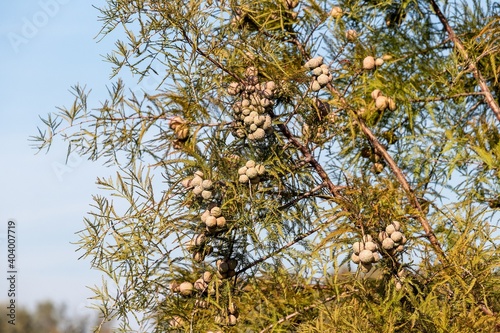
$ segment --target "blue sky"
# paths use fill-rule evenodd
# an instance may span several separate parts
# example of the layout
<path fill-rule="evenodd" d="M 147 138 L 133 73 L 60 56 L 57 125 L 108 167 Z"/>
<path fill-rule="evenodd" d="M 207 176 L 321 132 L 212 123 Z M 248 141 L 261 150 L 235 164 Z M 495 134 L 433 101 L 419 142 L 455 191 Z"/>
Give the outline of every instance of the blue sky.
<path fill-rule="evenodd" d="M 96 38 L 101 26 L 96 8 L 91 7 L 102 5 L 104 0 L 87 1 L 77 0 L 25 0 L 3 2 L 0 6 L 0 138 L 0 203 L 0 271 L 5 275 L 7 261 L 5 236 L 7 220 L 14 218 L 17 223 L 18 249 L 18 305 L 32 307 L 38 302 L 49 299 L 59 303 L 64 302 L 69 305 L 70 314 L 84 311 L 91 293 L 85 286 L 100 285 L 102 275 L 97 271 L 91 271 L 89 260 L 77 260 L 80 254 L 71 243 L 79 239 L 75 232 L 83 228 L 82 219 L 90 209 L 91 195 L 96 193 L 95 177 L 113 175 L 113 170 L 79 158 L 73 158 L 64 169 L 66 145 L 59 139 L 48 154 L 43 153 L 35 154 L 28 141 L 29 136 L 37 133 L 37 127 L 42 125 L 39 116 L 55 111 L 57 106 L 69 105 L 72 100 L 69 88 L 77 83 L 92 89 L 91 105 L 96 106 L 105 98 L 106 88 L 110 83 L 111 64 L 104 61 L 103 55 L 111 51 L 117 35 L 109 37 L 98 43 Z M 7 301 L 7 281 L 3 277 L 0 281 L 0 302 Z"/>

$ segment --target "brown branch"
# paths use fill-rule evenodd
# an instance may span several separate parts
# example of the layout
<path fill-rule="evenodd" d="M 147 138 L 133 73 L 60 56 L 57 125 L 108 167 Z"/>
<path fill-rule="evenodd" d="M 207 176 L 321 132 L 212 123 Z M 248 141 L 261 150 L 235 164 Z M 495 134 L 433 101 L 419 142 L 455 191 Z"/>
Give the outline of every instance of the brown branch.
<path fill-rule="evenodd" d="M 373 133 L 366 125 L 362 119 L 355 115 L 355 119 L 366 136 L 374 147 L 382 156 L 393 172 L 405 191 L 410 202 L 414 208 L 416 208 L 419 213 L 418 219 L 424 229 L 427 237 L 438 255 L 440 260 L 444 262 L 447 261 L 446 256 L 433 231 L 429 223 L 425 217 L 425 215 L 420 205 L 416 196 L 410 186 L 401 170 L 386 150 L 380 143 Z M 331 92 L 339 97 L 341 102 L 345 105 L 349 105 L 341 93 L 329 83 L 327 87 Z"/>
<path fill-rule="evenodd" d="M 489 316 L 493 316 L 495 315 L 485 304 L 481 303 L 479 305 L 481 309 L 483 312 L 484 313 Z"/>
<path fill-rule="evenodd" d="M 482 74 L 478 68 L 476 62 L 470 58 L 462 42 L 450 25 L 444 14 L 439 7 L 435 0 L 430 0 L 431 5 L 437 16 L 448 34 L 450 40 L 452 41 L 462 57 L 468 65 L 468 69 L 472 72 L 485 98 L 486 102 L 497 118 L 500 122 L 500 107 L 494 98 Z M 489 315 L 494 315 L 494 313 L 483 304 L 480 303 L 480 307 L 484 314 Z"/>
<path fill-rule="evenodd" d="M 417 209 L 419 213 L 417 217 L 424 230 L 426 235 L 439 257 L 441 261 L 445 262 L 447 261 L 446 256 L 429 223 L 425 217 L 425 215 L 416 196 L 405 177 L 402 171 L 373 133 L 366 125 L 364 121 L 356 115 L 356 119 L 362 131 L 376 150 L 384 159 L 389 166 L 406 193 L 409 200 L 413 207 Z"/>
<path fill-rule="evenodd" d="M 291 39 L 286 41 L 297 46 L 298 49 L 304 59 L 308 57 L 309 55 L 305 49 L 302 43 L 295 38 Z"/>
<path fill-rule="evenodd" d="M 340 196 L 338 192 L 341 187 L 334 185 L 333 183 L 324 169 L 318 161 L 312 154 L 310 150 L 295 137 L 293 135 L 290 130 L 287 126 L 283 124 L 279 124 L 278 126 L 281 132 L 304 156 L 304 160 L 312 166 L 316 171 L 334 197 L 338 197 Z M 277 116 L 271 111 L 270 113 L 271 117 L 275 118 Z"/>
<path fill-rule="evenodd" d="M 395 162 L 384 147 L 380 143 L 373 133 L 360 118 L 356 114 L 355 119 L 360 126 L 363 132 L 375 148 L 382 156 L 393 172 L 405 191 L 409 200 L 411 205 L 419 212 L 418 219 L 422 226 L 428 239 L 442 262 L 447 262 L 446 256 L 429 223 L 425 217 L 425 215 L 416 196 L 411 188 L 402 171 Z M 309 149 L 296 138 L 292 134 L 287 126 L 283 124 L 278 124 L 279 129 L 292 144 L 301 151 L 305 159 L 316 171 L 334 197 L 339 197 L 339 187 L 333 184 L 325 170 L 314 157 Z M 342 94 L 330 84 L 326 86 L 332 93 L 336 94 L 345 105 L 348 105 Z M 272 118 L 276 116 L 271 113 Z"/>
<path fill-rule="evenodd" d="M 371 130 L 367 127 L 363 120 L 358 115 L 354 115 L 354 119 L 359 125 L 363 132 L 375 149 L 379 152 L 391 169 L 406 193 L 411 205 L 419 212 L 418 217 L 417 217 L 424 230 L 426 235 L 437 254 L 439 258 L 443 263 L 447 262 L 446 256 L 429 223 L 425 217 L 426 214 L 424 213 L 416 196 L 411 188 L 402 171 L 395 162 L 384 147 L 378 140 Z M 337 95 L 342 103 L 347 106 L 348 104 L 342 94 L 334 87 L 330 83 L 326 86 L 333 94 Z"/>
<path fill-rule="evenodd" d="M 295 198 L 289 202 L 279 207 L 278 206 L 278 210 L 282 210 L 286 209 L 290 207 L 299 201 L 305 198 L 309 197 L 313 195 L 324 187 L 326 186 L 324 185 L 326 184 L 322 183 L 317 186 L 309 191 L 304 193 L 301 195 Z"/>
<path fill-rule="evenodd" d="M 452 41 L 462 57 L 468 65 L 468 67 L 472 72 L 479 86 L 485 97 L 486 102 L 497 118 L 500 122 L 500 107 L 494 98 L 485 80 L 477 66 L 475 61 L 471 59 L 459 37 L 456 34 L 441 10 L 435 0 L 430 0 L 433 9 L 443 26 L 448 34 L 450 40 Z"/>
<path fill-rule="evenodd" d="M 181 32 L 184 38 L 188 43 L 194 50 L 197 53 L 209 61 L 218 68 L 229 75 L 233 77 L 236 81 L 241 83 L 242 79 L 236 75 L 236 74 L 229 70 L 222 64 L 218 61 L 212 58 L 212 57 L 202 50 L 196 45 L 193 42 L 189 36 L 185 29 L 178 27 Z"/>

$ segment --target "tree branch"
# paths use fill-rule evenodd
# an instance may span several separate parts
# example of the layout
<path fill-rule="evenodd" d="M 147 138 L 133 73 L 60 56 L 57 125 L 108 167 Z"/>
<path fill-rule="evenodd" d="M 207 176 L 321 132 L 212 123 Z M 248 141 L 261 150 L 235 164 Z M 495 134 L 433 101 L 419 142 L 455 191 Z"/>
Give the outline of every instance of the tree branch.
<path fill-rule="evenodd" d="M 340 196 L 338 192 L 341 187 L 334 185 L 333 183 L 324 169 L 318 161 L 312 154 L 311 151 L 296 138 L 292 134 L 287 126 L 283 124 L 279 124 L 278 126 L 280 130 L 283 134 L 304 156 L 304 160 L 312 166 L 316 171 L 334 197 L 338 197 Z M 275 118 L 277 116 L 272 112 L 270 112 L 271 117 Z"/>
<path fill-rule="evenodd" d="M 468 65 L 468 67 L 472 72 L 479 86 L 485 97 L 486 102 L 497 118 L 500 122 L 500 107 L 494 98 L 485 80 L 477 66 L 474 60 L 471 59 L 466 50 L 463 44 L 456 34 L 441 10 L 435 0 L 430 0 L 431 5 L 437 16 L 448 34 L 450 40 L 452 41 L 462 57 Z"/>
<path fill-rule="evenodd" d="M 366 125 L 364 121 L 356 114 L 354 116 L 355 121 L 359 124 L 360 128 L 373 146 L 381 155 L 389 166 L 400 183 L 406 193 L 411 205 L 419 212 L 418 217 L 417 217 L 424 230 L 426 235 L 438 256 L 441 262 L 446 263 L 447 261 L 446 256 L 429 223 L 425 217 L 426 214 L 424 213 L 416 196 L 411 188 L 402 171 L 395 162 L 370 129 Z M 327 86 L 331 93 L 337 95 L 342 103 L 347 106 L 348 104 L 342 94 L 334 87 L 329 83 Z"/>
<path fill-rule="evenodd" d="M 307 237 L 320 230 L 322 226 L 323 225 L 320 225 L 315 228 L 305 233 L 301 234 L 297 236 L 291 241 L 285 245 L 278 249 L 250 263 L 244 267 L 239 270 L 236 274 L 237 275 L 268 259 L 288 248 Z"/>
<path fill-rule="evenodd" d="M 416 195 L 415 195 L 401 169 L 397 165 L 387 151 L 378 140 L 370 129 L 366 125 L 364 121 L 356 115 L 356 119 L 361 129 L 372 145 L 381 155 L 389 166 L 406 193 L 409 200 L 413 207 L 417 209 L 419 213 L 417 217 L 424 230 L 426 235 L 442 262 L 447 262 L 446 256 L 429 223 L 427 220 Z"/>
<path fill-rule="evenodd" d="M 326 186 L 324 185 L 326 184 L 322 183 L 317 186 L 309 191 L 304 193 L 301 195 L 295 198 L 289 202 L 279 207 L 278 206 L 278 210 L 284 210 L 290 207 L 299 201 L 305 198 L 309 197 L 313 195 L 324 187 Z"/>
<path fill-rule="evenodd" d="M 331 296 L 317 303 L 306 307 L 300 311 L 297 311 L 290 314 L 285 317 L 282 318 L 275 323 L 272 324 L 268 326 L 259 332 L 259 333 L 263 333 L 267 332 L 275 326 L 287 321 L 305 312 L 315 308 L 320 305 L 327 303 L 336 299 L 337 295 L 333 296 Z M 343 297 L 352 294 L 352 292 L 345 292 L 338 296 L 340 297 L 338 298 Z"/>
<path fill-rule="evenodd" d="M 418 219 L 422 226 L 426 235 L 442 263 L 448 262 L 446 256 L 429 223 L 425 217 L 425 215 L 416 196 L 410 186 L 403 173 L 392 158 L 381 144 L 373 133 L 366 125 L 356 114 L 355 119 L 360 126 L 363 132 L 375 148 L 382 156 L 393 172 L 405 191 L 409 200 L 411 205 L 419 212 Z M 314 168 L 334 197 L 339 197 L 339 187 L 333 184 L 329 178 L 328 174 L 314 157 L 309 149 L 293 136 L 288 127 L 284 124 L 278 124 L 280 130 L 291 143 L 302 152 L 306 161 Z M 330 83 L 326 86 L 332 93 L 338 96 L 343 104 L 348 105 L 343 95 L 334 87 Z M 272 112 L 271 117 L 276 117 Z"/>
<path fill-rule="evenodd" d="M 191 39 L 185 29 L 179 27 L 179 29 L 181 33 L 184 38 L 188 43 L 195 51 L 197 53 L 209 61 L 218 68 L 224 72 L 231 76 L 238 82 L 242 83 L 242 79 L 239 77 L 234 73 L 229 70 L 222 64 L 218 61 L 214 59 L 208 54 L 199 48 Z"/>
<path fill-rule="evenodd" d="M 458 98 L 463 97 L 473 96 L 484 95 L 484 93 L 482 92 L 472 92 L 468 93 L 459 93 L 449 96 L 440 96 L 424 98 L 410 99 L 409 102 L 413 103 L 422 102 L 426 103 L 431 102 L 441 101 Z"/>

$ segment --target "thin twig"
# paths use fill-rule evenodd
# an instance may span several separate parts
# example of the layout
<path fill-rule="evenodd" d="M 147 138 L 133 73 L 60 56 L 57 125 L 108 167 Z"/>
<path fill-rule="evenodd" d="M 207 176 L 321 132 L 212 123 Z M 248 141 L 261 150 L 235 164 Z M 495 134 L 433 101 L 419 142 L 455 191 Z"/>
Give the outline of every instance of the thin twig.
<path fill-rule="evenodd" d="M 288 208 L 296 203 L 301 200 L 305 198 L 309 197 L 313 195 L 320 190 L 325 187 L 325 183 L 321 183 L 321 184 L 317 186 L 309 191 L 295 198 L 289 202 L 279 207 L 278 210 L 283 210 Z"/>
<path fill-rule="evenodd" d="M 311 305 L 306 307 L 300 311 L 297 311 L 292 313 L 272 324 L 271 324 L 259 332 L 260 333 L 264 333 L 268 331 L 273 328 L 273 327 L 289 320 L 305 312 L 315 308 L 323 304 L 327 303 L 336 299 L 338 295 L 334 295 L 327 298 L 316 304 Z M 339 296 L 339 298 L 345 296 L 352 294 L 354 292 L 345 292 Z"/>
<path fill-rule="evenodd" d="M 297 236 L 291 241 L 282 247 L 256 260 L 248 264 L 239 270 L 236 275 L 238 275 L 243 272 L 268 259 L 272 257 L 286 249 L 294 245 L 298 242 L 318 231 L 322 228 L 322 225 L 321 225 L 305 233 L 301 234 Z"/>
<path fill-rule="evenodd" d="M 449 96 L 444 96 L 432 97 L 417 99 L 411 99 L 408 101 L 412 103 L 423 102 L 429 102 L 440 101 L 462 97 L 475 96 L 480 95 L 484 95 L 484 93 L 482 92 L 472 92 L 468 93 L 460 93 Z"/>
<path fill-rule="evenodd" d="M 202 56 L 216 66 L 216 67 L 225 72 L 231 76 L 237 81 L 241 83 L 242 79 L 236 75 L 236 74 L 229 70 L 222 64 L 218 61 L 212 58 L 212 57 L 202 50 L 196 45 L 193 42 L 190 38 L 185 30 L 186 29 L 179 28 L 184 38 L 188 43 L 193 48 L 195 52 Z"/>

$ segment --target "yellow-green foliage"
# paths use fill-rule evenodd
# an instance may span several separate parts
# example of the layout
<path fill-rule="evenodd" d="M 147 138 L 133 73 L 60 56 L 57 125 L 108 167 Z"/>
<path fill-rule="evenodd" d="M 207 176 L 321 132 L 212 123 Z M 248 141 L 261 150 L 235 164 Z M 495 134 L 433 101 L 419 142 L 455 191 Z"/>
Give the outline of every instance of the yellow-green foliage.
<path fill-rule="evenodd" d="M 101 10 L 104 36 L 115 29 L 126 33 L 109 55 L 114 74 L 127 69 L 143 78 L 153 75 L 163 83 L 143 96 L 129 94 L 120 79 L 109 88 L 109 98 L 97 107 L 90 106 L 85 89 L 74 87 L 75 103 L 48 116 L 36 140 L 39 149 L 47 148 L 58 135 L 69 142 L 69 150 L 117 167 L 117 176 L 97 181 L 102 191 L 94 197 L 91 213 L 85 218 L 78 245 L 82 255 L 107 276 L 102 285 L 94 287 L 96 304 L 106 321 L 114 318 L 121 323 L 121 331 L 128 333 L 132 316 L 150 332 L 490 332 L 500 331 L 500 234 L 497 211 L 500 206 L 499 167 L 499 74 L 497 5 L 487 1 L 440 2 L 417 0 L 340 0 L 334 3 L 323 0 L 232 0 L 110 1 Z M 371 56 L 377 64 L 363 67 L 365 57 Z M 210 217 L 213 206 L 221 211 Z"/>

